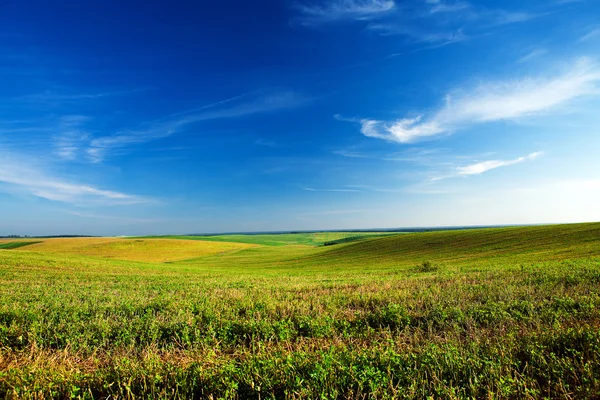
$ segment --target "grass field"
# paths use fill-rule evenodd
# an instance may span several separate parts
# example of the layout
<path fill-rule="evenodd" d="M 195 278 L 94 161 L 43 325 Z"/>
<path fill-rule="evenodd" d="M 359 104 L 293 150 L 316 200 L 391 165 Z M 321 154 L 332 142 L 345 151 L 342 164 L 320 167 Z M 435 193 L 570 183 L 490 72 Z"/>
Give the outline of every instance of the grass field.
<path fill-rule="evenodd" d="M 403 234 L 383 237 L 364 237 L 357 241 L 329 246 L 318 245 L 344 237 L 302 238 L 269 236 L 265 242 L 219 241 L 176 239 L 78 239 L 77 245 L 54 239 L 12 250 L 0 250 L 0 397 L 5 398 L 300 398 L 497 399 L 597 399 L 600 395 L 600 224 L 565 225 Z"/>
<path fill-rule="evenodd" d="M 0 250 L 9 250 L 27 246 L 40 242 L 32 241 L 13 241 L 15 240 L 9 241 L 4 241 L 0 240 Z"/>
<path fill-rule="evenodd" d="M 26 247 L 21 249 L 32 252 L 68 254 L 86 256 L 109 258 L 123 260 L 157 262 L 162 262 L 182 260 L 213 254 L 217 254 L 244 249 L 253 246 L 240 243 L 223 243 L 192 241 L 185 241 L 173 239 L 126 239 L 104 238 L 53 238 L 35 242 L 31 244 L 24 242 L 16 242 L 22 244 L 17 248 Z"/>
<path fill-rule="evenodd" d="M 268 246 L 302 245 L 315 246 L 319 246 L 328 243 L 332 244 L 342 241 L 349 241 L 394 235 L 398 235 L 398 233 L 377 232 L 316 232 L 314 233 L 273 234 L 251 234 L 247 235 L 237 234 L 221 235 L 199 236 L 151 236 L 147 238 L 165 238 L 189 240 L 195 240 L 225 242 L 230 242 L 256 244 Z"/>

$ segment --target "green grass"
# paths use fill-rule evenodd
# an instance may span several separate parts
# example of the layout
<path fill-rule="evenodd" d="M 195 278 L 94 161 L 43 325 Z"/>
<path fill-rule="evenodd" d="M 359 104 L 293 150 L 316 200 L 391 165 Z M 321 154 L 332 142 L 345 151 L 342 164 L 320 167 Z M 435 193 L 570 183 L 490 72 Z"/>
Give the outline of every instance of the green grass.
<path fill-rule="evenodd" d="M 0 243 L 0 250 L 9 250 L 27 246 L 41 242 L 37 241 L 31 241 L 23 242 L 13 241 L 9 241 L 11 242 Z"/>
<path fill-rule="evenodd" d="M 296 398 L 503 399 L 530 398 L 593 399 L 600 395 L 600 224 L 571 225 L 405 234 L 331 246 L 265 245 L 234 252 L 167 263 L 147 263 L 25 251 L 0 253 L 0 398 Z"/>
<path fill-rule="evenodd" d="M 350 261 L 354 263 L 359 260 L 382 263 L 391 262 L 412 263 L 416 260 L 434 259 L 439 261 L 457 263 L 477 261 L 487 262 L 504 258 L 524 261 L 528 260 L 578 258 L 598 255 L 600 243 L 600 224 L 573 224 L 569 225 L 520 227 L 430 232 L 407 234 L 376 240 L 365 241 L 349 246 L 337 246 L 325 254 L 326 260 L 344 263 Z"/>
<path fill-rule="evenodd" d="M 313 233 L 300 233 L 278 234 L 250 234 L 246 235 L 240 234 L 216 235 L 204 236 L 150 236 L 147 238 L 167 238 L 187 240 L 195 240 L 225 242 L 232 242 L 254 244 L 269 246 L 278 246 L 297 245 L 320 246 L 326 244 L 342 243 L 347 241 L 358 240 L 370 237 L 378 237 L 392 235 L 397 235 L 400 233 L 388 232 L 317 232 Z"/>

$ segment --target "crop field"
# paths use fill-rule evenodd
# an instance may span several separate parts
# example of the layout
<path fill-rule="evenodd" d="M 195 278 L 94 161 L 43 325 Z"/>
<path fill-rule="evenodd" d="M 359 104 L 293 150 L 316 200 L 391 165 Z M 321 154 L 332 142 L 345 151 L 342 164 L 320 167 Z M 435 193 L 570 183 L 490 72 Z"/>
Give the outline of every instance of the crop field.
<path fill-rule="evenodd" d="M 221 254 L 225 252 L 238 250 L 252 247 L 251 245 L 236 243 L 222 243 L 186 241 L 170 239 L 126 239 L 104 238 L 55 238 L 31 243 L 20 242 L 19 249 L 34 252 L 67 254 L 87 256 L 111 258 L 123 260 L 157 262 L 164 262 L 189 259 L 195 257 L 199 257 L 210 254 Z"/>
<path fill-rule="evenodd" d="M 41 243 L 0 247 L 0 398 L 74 398 L 339 399 L 600 399 L 600 223 L 582 224 L 362 236 L 355 233 L 281 235 L 223 236 L 217 237 L 30 239 Z M 0 241 L 0 246 L 28 240 Z"/>
<path fill-rule="evenodd" d="M 5 249 L 14 249 L 31 245 L 40 242 L 32 241 L 27 241 L 23 242 L 19 241 L 1 241 L 0 239 L 0 250 Z"/>
<path fill-rule="evenodd" d="M 243 235 L 239 234 L 221 235 L 199 236 L 164 236 L 163 238 L 174 238 L 188 240 L 195 240 L 225 242 L 230 242 L 256 244 L 270 246 L 301 245 L 308 245 L 315 246 L 327 244 L 334 244 L 341 241 L 345 242 L 369 238 L 397 235 L 397 233 L 377 232 L 316 232 L 314 233 L 267 234 L 253 234 Z M 160 238 L 162 237 L 148 237 L 151 238 Z"/>

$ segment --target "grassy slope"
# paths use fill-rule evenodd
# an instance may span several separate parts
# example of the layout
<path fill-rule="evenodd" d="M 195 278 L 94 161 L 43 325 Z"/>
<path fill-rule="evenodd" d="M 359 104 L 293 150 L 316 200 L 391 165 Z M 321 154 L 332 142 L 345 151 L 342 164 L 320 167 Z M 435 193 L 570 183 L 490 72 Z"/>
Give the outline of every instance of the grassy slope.
<path fill-rule="evenodd" d="M 245 243 L 272 246 L 302 245 L 319 246 L 325 243 L 350 238 L 365 238 L 371 236 L 378 237 L 376 236 L 398 235 L 398 233 L 370 232 L 318 232 L 316 233 L 301 233 L 279 234 L 258 234 L 246 235 L 238 234 L 206 236 L 162 236 L 162 238 L 167 238 L 189 240 L 195 240 Z M 160 238 L 160 236 L 156 236 L 148 238 Z"/>
<path fill-rule="evenodd" d="M 327 247 L 289 246 L 258 246 L 236 252 L 159 264 L 13 250 L 0 253 L 0 397 L 127 397 L 157 398 L 174 397 L 257 398 L 441 398 L 592 398 L 600 393 L 600 224 L 451 232 L 420 233 Z M 437 271 L 422 273 L 413 267 L 426 258 L 441 266 Z"/>
<path fill-rule="evenodd" d="M 24 241 L 26 242 L 20 241 L 0 241 L 0 250 L 9 250 L 16 249 L 22 247 L 28 246 L 33 244 L 40 243 L 37 241 Z"/>
<path fill-rule="evenodd" d="M 454 269 L 466 266 L 477 268 L 490 265 L 505 268 L 520 268 L 521 264 L 539 261 L 577 259 L 600 256 L 600 223 L 548 226 L 504 228 L 473 230 L 413 233 L 381 238 L 366 239 L 356 242 L 325 247 L 307 248 L 293 246 L 277 247 L 258 247 L 234 253 L 181 261 L 187 265 L 201 265 L 208 268 L 239 273 L 275 274 L 319 274 L 348 275 L 359 271 L 376 274 L 384 271 L 407 270 L 426 260 Z"/>
<path fill-rule="evenodd" d="M 417 233 L 367 241 L 346 246 L 334 247 L 319 256 L 323 261 L 356 263 L 361 261 L 383 263 L 389 262 L 412 263 L 422 260 L 429 260 L 456 263 L 507 258 L 514 260 L 545 260 L 595 256 L 600 256 L 600 222 L 591 224 L 575 224 L 552 226 L 518 227 L 472 230 L 448 231 Z"/>
<path fill-rule="evenodd" d="M 169 239 L 138 239 L 134 240 L 111 238 L 55 238 L 44 240 L 28 246 L 25 251 L 34 251 L 44 253 L 56 253 L 119 259 L 124 260 L 158 262 L 166 262 L 205 256 L 211 254 L 217 254 L 249 248 L 253 245 L 238 243 L 224 243 L 184 241 Z"/>

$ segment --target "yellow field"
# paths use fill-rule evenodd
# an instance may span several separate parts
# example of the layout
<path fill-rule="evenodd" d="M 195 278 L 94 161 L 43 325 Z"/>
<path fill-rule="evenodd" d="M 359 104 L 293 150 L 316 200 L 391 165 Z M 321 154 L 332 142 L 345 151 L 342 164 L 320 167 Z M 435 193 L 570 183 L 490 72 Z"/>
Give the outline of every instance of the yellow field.
<path fill-rule="evenodd" d="M 163 262 L 183 260 L 214 254 L 239 250 L 257 246 L 251 244 L 239 243 L 162 239 L 132 239 L 110 238 L 53 238 L 51 239 L 42 239 L 42 242 L 30 245 L 14 250 L 15 251 L 40 252 L 68 254 L 109 258 L 123 260 L 153 262 Z"/>

